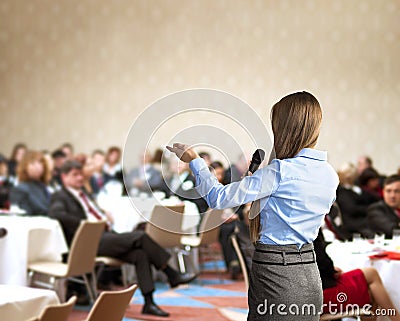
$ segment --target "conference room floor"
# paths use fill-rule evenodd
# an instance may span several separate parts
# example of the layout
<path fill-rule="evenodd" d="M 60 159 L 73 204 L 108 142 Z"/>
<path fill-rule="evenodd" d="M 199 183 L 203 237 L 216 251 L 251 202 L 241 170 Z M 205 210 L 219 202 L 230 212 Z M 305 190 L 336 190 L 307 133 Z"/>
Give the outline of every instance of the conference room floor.
<path fill-rule="evenodd" d="M 245 285 L 243 280 L 233 281 L 229 279 L 229 275 L 225 273 L 222 274 L 222 280 L 220 280 L 218 274 L 206 272 L 202 275 L 201 284 L 199 279 L 186 286 L 181 286 L 171 290 L 166 284 L 156 283 L 155 302 L 171 314 L 168 318 L 163 318 L 143 315 L 141 312 L 143 300 L 139 289 L 134 295 L 133 300 L 126 313 L 123 321 L 147 320 L 202 321 L 206 320 L 221 321 L 232 320 L 222 314 L 240 315 L 247 316 L 247 294 L 245 290 Z M 83 320 L 88 313 L 90 306 L 76 306 L 68 321 L 74 321 Z"/>

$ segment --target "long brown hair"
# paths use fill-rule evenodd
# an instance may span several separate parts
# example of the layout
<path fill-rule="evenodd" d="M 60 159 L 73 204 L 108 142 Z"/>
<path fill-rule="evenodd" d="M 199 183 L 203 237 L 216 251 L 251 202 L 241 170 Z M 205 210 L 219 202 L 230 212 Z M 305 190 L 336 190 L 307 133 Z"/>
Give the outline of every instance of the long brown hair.
<path fill-rule="evenodd" d="M 315 146 L 319 136 L 322 119 L 322 111 L 318 101 L 313 95 L 304 91 L 291 94 L 284 97 L 273 106 L 271 113 L 272 130 L 274 135 L 274 149 L 273 151 L 275 158 L 280 159 L 294 158 L 303 148 L 311 148 Z M 249 220 L 250 236 L 253 243 L 256 243 L 259 238 L 260 226 L 260 216 L 258 215 L 253 219 Z"/>
<path fill-rule="evenodd" d="M 11 155 L 10 160 L 16 161 L 16 156 L 19 149 L 24 149 L 26 152 L 27 148 L 26 144 L 22 143 L 18 143 L 14 145 Z"/>
<path fill-rule="evenodd" d="M 44 156 L 41 152 L 35 151 L 28 151 L 24 156 L 20 163 L 18 165 L 17 170 L 17 174 L 19 182 L 26 182 L 31 181 L 31 179 L 28 174 L 28 165 L 33 162 L 35 161 L 39 161 L 43 166 L 43 173 L 41 177 L 40 178 L 40 182 L 45 183 L 43 184 L 48 184 L 51 178 L 51 175 L 48 164 Z"/>

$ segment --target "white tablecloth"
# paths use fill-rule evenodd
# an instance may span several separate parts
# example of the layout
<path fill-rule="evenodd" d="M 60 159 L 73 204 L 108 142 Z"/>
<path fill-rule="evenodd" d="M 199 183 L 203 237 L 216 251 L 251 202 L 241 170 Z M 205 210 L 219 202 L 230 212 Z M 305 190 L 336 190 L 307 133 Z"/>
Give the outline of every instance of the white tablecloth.
<path fill-rule="evenodd" d="M 59 300 L 55 292 L 50 290 L 38 289 L 12 285 L 0 285 L 0 317 L 1 321 L 25 321 L 31 318 L 39 316 L 44 308 L 48 305 L 53 304 L 58 304 Z"/>
<path fill-rule="evenodd" d="M 45 259 L 48 260 L 61 261 L 61 254 L 68 252 L 68 248 L 60 224 L 55 220 L 45 217 L 0 216 L 0 226 L 5 227 L 8 231 L 6 237 L 0 239 L 0 284 L 27 285 L 27 263 Z"/>
<path fill-rule="evenodd" d="M 384 259 L 374 260 L 369 259 L 369 256 L 377 252 L 375 246 L 365 241 L 355 244 L 352 242 L 341 243 L 343 242 L 334 242 L 327 246 L 327 254 L 331 257 L 335 265 L 345 271 L 366 267 L 374 267 L 378 272 L 393 302 L 398 310 L 400 310 L 400 260 L 388 260 Z M 382 249 L 393 251 L 394 247 L 389 244 Z M 377 320 L 389 320 L 382 317 Z"/>
<path fill-rule="evenodd" d="M 183 203 L 178 199 L 172 198 L 159 201 L 154 198 L 141 197 L 134 198 L 133 200 L 135 207 L 133 206 L 129 197 L 124 197 L 118 196 L 118 197 L 103 195 L 96 200 L 101 208 L 111 213 L 114 219 L 114 223 L 113 228 L 116 232 L 120 233 L 132 231 L 139 222 L 144 222 L 150 218 L 155 205 L 171 206 Z M 195 232 L 200 220 L 200 216 L 197 207 L 193 202 L 185 201 L 185 207 L 182 225 L 182 230 L 186 232 Z"/>

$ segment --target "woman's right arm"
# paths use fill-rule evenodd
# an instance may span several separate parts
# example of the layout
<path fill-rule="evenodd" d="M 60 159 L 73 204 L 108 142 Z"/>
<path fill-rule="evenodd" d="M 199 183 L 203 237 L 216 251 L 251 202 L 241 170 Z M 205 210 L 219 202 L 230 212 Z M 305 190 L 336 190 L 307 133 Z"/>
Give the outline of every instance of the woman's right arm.
<path fill-rule="evenodd" d="M 225 185 L 220 184 L 214 175 L 210 171 L 204 160 L 200 158 L 198 154 L 189 146 L 181 143 L 174 143 L 172 147 L 168 146 L 166 148 L 177 155 L 180 160 L 189 164 L 196 180 L 196 191 L 206 200 L 209 207 L 219 209 L 234 207 L 266 197 L 275 192 L 279 184 L 280 178 L 280 165 L 279 161 L 275 160 L 269 165 L 259 170 L 255 171 L 253 175 L 244 177 L 241 181 Z"/>
<path fill-rule="evenodd" d="M 253 173 L 253 175 L 244 177 L 241 181 L 232 183 L 225 185 L 220 184 L 214 175 L 209 170 L 204 160 L 200 158 L 196 158 L 190 162 L 190 167 L 196 179 L 196 190 L 207 202 L 211 208 L 223 209 L 237 206 L 257 200 L 268 196 L 274 193 L 279 185 L 280 175 L 279 162 L 275 161 L 269 165 Z"/>

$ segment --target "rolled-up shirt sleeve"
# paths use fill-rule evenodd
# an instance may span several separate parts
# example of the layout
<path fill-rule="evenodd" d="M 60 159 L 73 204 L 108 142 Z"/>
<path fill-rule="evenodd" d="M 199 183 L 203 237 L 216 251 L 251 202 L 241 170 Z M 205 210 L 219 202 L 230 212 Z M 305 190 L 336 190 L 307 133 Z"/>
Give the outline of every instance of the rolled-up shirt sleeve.
<path fill-rule="evenodd" d="M 214 175 L 210 171 L 204 160 L 200 158 L 196 158 L 190 162 L 190 167 L 196 179 L 196 191 L 207 201 L 209 208 L 221 209 L 234 207 L 266 197 L 274 193 L 279 185 L 280 175 L 279 161 L 273 161 L 268 165 L 258 170 L 251 176 L 244 177 L 241 181 L 231 183 L 227 185 L 220 184 Z"/>

